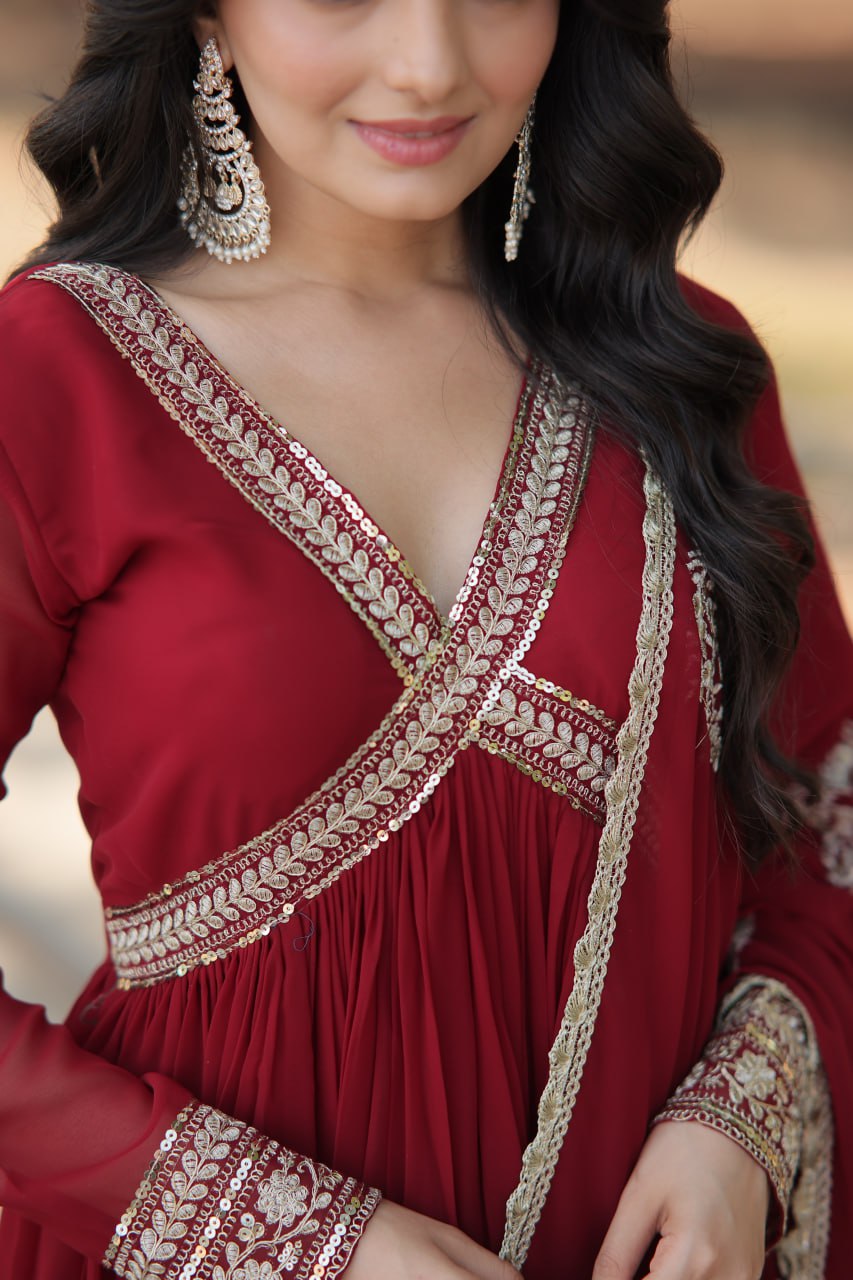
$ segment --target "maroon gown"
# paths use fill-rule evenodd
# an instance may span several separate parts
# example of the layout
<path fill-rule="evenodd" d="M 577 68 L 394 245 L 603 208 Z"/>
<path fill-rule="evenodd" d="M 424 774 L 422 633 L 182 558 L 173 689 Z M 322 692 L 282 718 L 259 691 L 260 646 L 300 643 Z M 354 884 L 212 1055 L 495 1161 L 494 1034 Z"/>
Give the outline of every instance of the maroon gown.
<path fill-rule="evenodd" d="M 80 803 L 105 912 L 108 953 L 63 1027 L 0 992 L 0 1276 L 5 1280 L 88 1280 L 103 1274 L 247 1280 L 333 1276 L 344 1267 L 380 1194 L 453 1224 L 522 1267 L 527 1280 L 588 1276 L 623 1187 L 657 1114 L 716 1125 L 763 1162 L 776 1190 L 766 1275 L 842 1280 L 853 1249 L 853 655 L 823 554 L 803 594 L 803 641 L 776 714 L 781 736 L 823 779 L 795 876 L 771 860 L 756 878 L 743 874 L 715 778 L 726 702 L 716 647 L 713 590 L 700 560 L 676 529 L 668 496 L 640 458 L 599 429 L 567 387 L 531 361 L 479 546 L 450 617 L 444 618 L 403 554 L 316 458 L 242 390 L 179 319 L 136 276 L 73 263 L 19 278 L 0 295 L 0 680 L 0 761 L 49 703 L 81 777 Z M 776 487 L 800 491 L 772 386 L 755 411 L 744 443 L 755 471 Z M 743 327 L 730 305 L 686 282 L 687 299 L 712 322 Z"/>

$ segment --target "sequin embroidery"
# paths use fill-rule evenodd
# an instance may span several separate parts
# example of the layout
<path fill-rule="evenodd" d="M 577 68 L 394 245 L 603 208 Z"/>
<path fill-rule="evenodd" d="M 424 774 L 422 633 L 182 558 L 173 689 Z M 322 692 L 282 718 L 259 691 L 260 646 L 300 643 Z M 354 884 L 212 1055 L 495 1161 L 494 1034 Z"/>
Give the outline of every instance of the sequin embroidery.
<path fill-rule="evenodd" d="M 89 263 L 58 264 L 34 273 L 35 278 L 59 285 L 84 306 L 174 420 L 249 503 L 311 559 L 371 632 L 406 685 L 430 664 L 449 627 L 456 624 L 477 580 L 516 477 L 526 429 L 535 434 L 535 423 L 527 423 L 536 400 L 528 379 L 522 389 L 495 496 L 486 515 L 478 547 L 449 618 L 443 620 L 432 597 L 399 550 L 349 493 L 304 445 L 260 408 L 220 365 L 179 317 L 143 282 L 128 273 Z"/>
<path fill-rule="evenodd" d="M 427 801 L 451 765 L 472 719 L 491 709 L 511 674 L 529 651 L 547 610 L 582 493 L 594 434 L 582 402 L 550 374 L 544 374 L 530 402 L 529 420 L 497 512 L 458 599 L 456 616 L 444 639 L 407 670 L 404 691 L 376 730 L 324 785 L 292 813 L 255 838 L 133 906 L 106 913 L 111 952 L 120 985 L 131 986 L 186 974 L 268 934 L 271 928 L 290 919 L 300 901 L 315 896 L 385 841 Z M 295 492 L 256 422 L 245 421 L 245 408 L 225 383 L 217 383 L 191 358 L 192 353 L 125 274 L 93 266 L 80 265 L 43 271 L 40 276 L 62 284 L 89 309 L 180 425 L 228 459 L 232 481 L 238 473 L 250 502 L 278 520 L 299 511 L 317 528 L 325 518 L 306 486 Z M 266 508 L 259 493 L 283 500 Z"/>

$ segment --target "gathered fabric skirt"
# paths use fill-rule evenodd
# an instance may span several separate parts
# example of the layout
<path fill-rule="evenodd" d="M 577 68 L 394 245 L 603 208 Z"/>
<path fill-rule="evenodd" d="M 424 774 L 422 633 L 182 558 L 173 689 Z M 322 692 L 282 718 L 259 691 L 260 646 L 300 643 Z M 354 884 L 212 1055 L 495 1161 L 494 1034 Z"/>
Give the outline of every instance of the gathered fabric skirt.
<path fill-rule="evenodd" d="M 122 992 L 108 963 L 96 973 L 69 1017 L 74 1036 L 85 1048 L 140 1075 L 152 1071 L 171 1076 L 204 1101 L 251 1123 L 289 1147 L 379 1187 L 388 1198 L 459 1227 L 496 1253 L 501 1248 L 508 1197 L 518 1181 L 524 1149 L 535 1131 L 537 1103 L 548 1074 L 548 1056 L 573 979 L 573 948 L 582 930 L 601 828 L 524 777 L 508 763 L 469 749 L 413 823 L 267 937 L 185 977 Z M 625 902 L 623 957 L 610 977 L 575 1114 L 525 1270 L 530 1280 L 543 1279 L 570 1258 L 574 1275 L 588 1275 L 654 1110 L 667 1096 L 677 1058 L 691 1052 L 667 1002 L 665 984 L 652 1000 L 649 973 L 637 974 L 632 952 L 655 964 L 653 938 L 643 947 L 641 924 Z M 12 1212 L 0 1224 L 0 1275 L 19 1280 L 92 1280 L 102 1269 Z M 682 1003 L 706 987 L 712 1010 L 717 969 L 699 930 L 690 944 L 706 961 L 694 966 L 690 992 L 684 974 L 669 973 L 672 997 Z"/>

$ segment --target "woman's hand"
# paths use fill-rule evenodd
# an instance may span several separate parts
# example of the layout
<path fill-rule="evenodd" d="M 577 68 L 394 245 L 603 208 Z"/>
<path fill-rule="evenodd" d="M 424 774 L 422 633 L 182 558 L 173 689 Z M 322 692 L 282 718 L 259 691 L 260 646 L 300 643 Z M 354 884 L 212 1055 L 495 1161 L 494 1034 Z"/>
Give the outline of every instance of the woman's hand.
<path fill-rule="evenodd" d="M 391 1201 L 382 1200 L 368 1222 L 345 1270 L 346 1280 L 472 1280 L 519 1280 L 519 1274 L 512 1266 L 472 1240 L 457 1228 L 417 1213 Z"/>
<path fill-rule="evenodd" d="M 595 1266 L 592 1280 L 632 1280 L 656 1235 L 661 1235 L 648 1272 L 656 1280 L 759 1280 L 763 1270 L 770 1182 L 763 1168 L 733 1140 L 701 1123 L 668 1121 L 653 1128 L 621 1198 Z"/>

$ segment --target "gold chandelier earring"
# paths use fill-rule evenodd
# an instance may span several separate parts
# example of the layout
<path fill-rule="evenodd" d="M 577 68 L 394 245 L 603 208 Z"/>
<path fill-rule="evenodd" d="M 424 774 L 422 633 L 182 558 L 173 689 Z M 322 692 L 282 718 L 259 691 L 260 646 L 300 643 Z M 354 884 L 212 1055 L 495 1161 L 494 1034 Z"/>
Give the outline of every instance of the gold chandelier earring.
<path fill-rule="evenodd" d="M 529 216 L 535 197 L 532 189 L 529 184 L 531 169 L 531 151 L 532 133 L 535 111 L 536 96 L 535 94 L 516 139 L 519 150 L 510 215 L 510 219 L 505 225 L 505 258 L 508 263 L 516 260 L 525 222 Z"/>
<path fill-rule="evenodd" d="M 239 126 L 239 118 L 231 101 L 233 86 L 225 71 L 216 39 L 212 36 L 202 48 L 198 76 L 194 83 L 193 107 L 201 150 L 198 156 L 193 141 L 188 143 L 183 157 L 181 191 L 178 206 L 180 221 L 193 242 L 223 262 L 257 258 L 268 250 L 270 240 L 270 212 L 260 174 L 252 153 L 251 143 Z"/>

